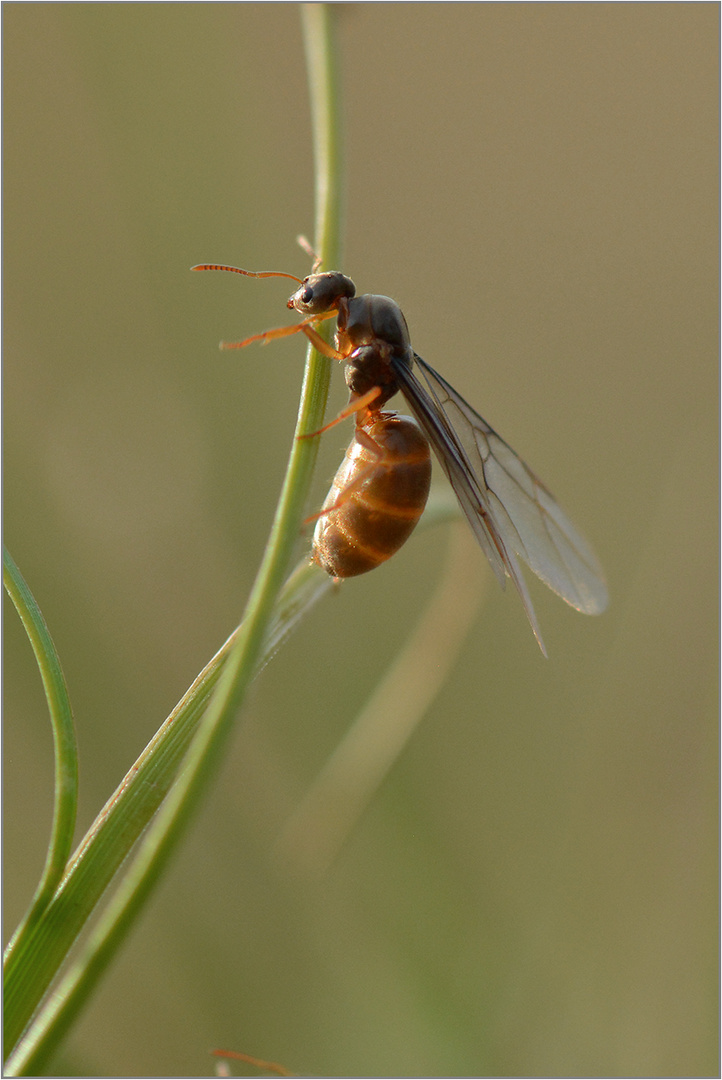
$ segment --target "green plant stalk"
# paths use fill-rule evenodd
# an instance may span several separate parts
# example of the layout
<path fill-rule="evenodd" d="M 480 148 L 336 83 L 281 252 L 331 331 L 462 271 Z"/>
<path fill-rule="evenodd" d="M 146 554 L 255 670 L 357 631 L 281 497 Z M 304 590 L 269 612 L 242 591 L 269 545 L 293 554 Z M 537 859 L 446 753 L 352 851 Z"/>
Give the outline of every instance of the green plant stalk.
<path fill-rule="evenodd" d="M 7 958 L 5 972 L 5 1047 L 12 1049 L 90 915 L 123 862 L 167 794 L 200 721 L 227 656 L 238 636 L 237 628 L 200 673 L 101 810 L 74 855 L 54 898 L 28 935 L 22 952 L 16 948 Z M 257 670 L 269 660 L 310 608 L 331 588 L 331 578 L 305 557 L 288 578 L 274 612 Z"/>
<path fill-rule="evenodd" d="M 55 993 L 41 1010 L 8 1064 L 8 1075 L 25 1075 L 36 1072 L 48 1060 L 125 936 L 175 846 L 220 758 L 237 710 L 259 662 L 270 619 L 292 551 L 308 492 L 317 448 L 315 440 L 294 440 L 285 481 L 266 552 L 254 585 L 243 622 L 209 706 L 188 753 L 187 768 L 174 787 L 149 830 L 116 895 Z M 325 5 L 311 5 L 311 12 L 304 11 L 306 40 L 319 38 L 312 55 L 325 68 L 321 78 L 311 80 L 313 116 L 319 116 L 318 93 L 328 95 L 322 111 L 328 122 L 338 122 L 334 53 L 329 11 Z M 329 148 L 338 146 L 337 139 L 324 138 L 325 160 L 316 143 L 316 162 L 321 161 L 325 198 L 317 225 L 317 250 L 328 266 L 338 262 L 338 222 L 332 222 L 331 207 L 338 209 L 339 161 L 328 157 Z M 310 347 L 296 435 L 317 431 L 322 422 L 330 364 Z M 314 131 L 318 132 L 320 120 L 314 120 Z"/>
<path fill-rule="evenodd" d="M 236 629 L 200 673 L 101 810 L 79 846 L 52 901 L 31 934 L 21 960 L 16 949 L 8 958 L 5 975 L 5 1046 L 11 1050 L 88 919 L 123 862 L 167 794 L 220 675 L 221 668 L 239 633 Z M 332 588 L 332 580 L 316 565 L 304 557 L 287 580 L 271 621 L 256 673 L 267 663 L 313 605 Z M 420 530 L 459 518 L 458 506 L 448 487 L 433 491 L 419 526 Z"/>
<path fill-rule="evenodd" d="M 253 674 L 255 656 L 259 655 L 258 634 L 262 630 L 256 610 L 240 628 L 210 704 L 188 752 L 185 769 L 160 809 L 126 875 L 90 937 L 8 1062 L 7 1075 L 33 1075 L 42 1069 L 79 1012 L 93 988 L 124 939 L 180 839 L 198 801 L 221 758 L 226 738 L 231 730 L 236 708 Z"/>
<path fill-rule="evenodd" d="M 5 957 L 16 956 L 21 963 L 34 928 L 51 900 L 65 869 L 71 850 L 77 810 L 78 788 L 78 768 L 77 745 L 70 700 L 58 655 L 43 616 L 26 582 L 8 551 L 3 548 L 3 569 L 4 585 L 18 612 L 34 652 L 44 687 L 53 732 L 55 767 L 53 823 L 43 873 L 30 906 L 7 948 Z"/>
<path fill-rule="evenodd" d="M 316 178 L 315 204 L 316 240 L 318 253 L 323 256 L 326 270 L 340 268 L 340 241 L 342 214 L 343 185 L 340 174 L 342 157 L 341 134 L 343 127 L 341 111 L 340 83 L 337 66 L 337 52 L 328 4 L 305 3 L 300 6 L 307 67 L 314 153 L 314 174 Z"/>

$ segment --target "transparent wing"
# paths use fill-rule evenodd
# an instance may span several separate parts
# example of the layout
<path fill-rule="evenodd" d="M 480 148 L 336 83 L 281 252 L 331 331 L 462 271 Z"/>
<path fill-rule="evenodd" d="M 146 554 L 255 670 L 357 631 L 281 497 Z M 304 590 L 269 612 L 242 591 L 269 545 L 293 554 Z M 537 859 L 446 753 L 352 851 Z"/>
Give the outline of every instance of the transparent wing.
<path fill-rule="evenodd" d="M 507 574 L 519 591 L 535 634 L 544 652 L 534 611 L 515 555 L 524 560 L 535 574 L 575 609 L 592 615 L 605 609 L 608 598 L 603 572 L 592 550 L 538 478 L 488 424 L 439 374 L 415 354 L 415 359 L 428 391 L 407 366 L 394 366 L 401 389 L 433 447 L 478 540 L 503 586 Z"/>

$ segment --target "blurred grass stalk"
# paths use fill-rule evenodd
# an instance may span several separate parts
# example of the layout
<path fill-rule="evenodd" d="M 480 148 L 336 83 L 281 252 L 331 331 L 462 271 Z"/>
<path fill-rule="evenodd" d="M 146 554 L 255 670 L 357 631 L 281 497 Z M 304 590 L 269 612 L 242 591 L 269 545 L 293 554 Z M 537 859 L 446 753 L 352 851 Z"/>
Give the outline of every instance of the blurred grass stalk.
<path fill-rule="evenodd" d="M 336 749 L 285 826 L 272 851 L 272 860 L 279 870 L 306 877 L 325 874 L 347 838 L 412 735 L 428 707 L 445 682 L 461 646 L 477 616 L 483 596 L 477 545 L 465 522 L 459 521 L 451 531 L 445 567 L 433 594 L 411 634 Z"/>

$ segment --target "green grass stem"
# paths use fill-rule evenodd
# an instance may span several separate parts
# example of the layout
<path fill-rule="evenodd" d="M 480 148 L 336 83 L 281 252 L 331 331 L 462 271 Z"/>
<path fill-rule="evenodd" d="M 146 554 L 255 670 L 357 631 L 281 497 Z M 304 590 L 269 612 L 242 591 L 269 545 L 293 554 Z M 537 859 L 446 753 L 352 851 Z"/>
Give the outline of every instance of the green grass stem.
<path fill-rule="evenodd" d="M 191 688 L 180 715 L 192 722 L 180 726 L 169 718 L 162 730 L 169 749 L 164 766 L 178 768 L 194 721 L 210 693 L 211 699 L 188 748 L 183 770 L 157 812 L 119 886 L 90 936 L 81 946 L 73 962 L 20 1039 L 7 1064 L 6 1075 L 33 1075 L 45 1066 L 118 949 L 165 866 L 219 764 L 237 712 L 246 691 L 264 657 L 264 645 L 285 632 L 281 623 L 273 618 L 302 519 L 317 452 L 317 440 L 294 438 L 281 495 L 265 552 L 240 627 Z M 340 166 L 338 159 L 339 135 L 330 133 L 325 125 L 338 123 L 338 100 L 331 6 L 313 4 L 302 9 L 307 52 L 317 70 L 310 78 L 317 183 L 315 248 L 326 266 L 338 264 Z M 84 882 L 77 868 L 89 866 L 88 850 L 98 853 L 110 881 L 112 862 L 108 848 L 125 830 L 126 855 L 139 826 L 138 804 L 124 797 L 122 784 L 79 850 L 69 879 Z M 330 372 L 330 362 L 309 346 L 295 435 L 316 431 L 322 424 Z M 31 991 L 40 985 L 36 973 L 25 963 L 12 986 L 15 1007 L 15 1038 L 24 1025 L 22 1013 L 32 1014 Z M 42 934 L 35 935 L 36 948 L 61 929 L 64 889 L 47 912 Z M 144 800 L 142 817 L 151 809 L 152 800 Z M 126 777 L 133 793 L 141 785 Z M 88 894 L 82 907 L 92 910 Z M 119 803 L 122 812 L 112 812 Z"/>
<path fill-rule="evenodd" d="M 49 631 L 36 601 L 17 566 L 7 550 L 3 548 L 3 574 L 5 587 L 17 610 L 34 652 L 44 687 L 53 732 L 55 769 L 54 790 L 54 808 L 50 839 L 43 872 L 30 906 L 5 951 L 5 965 L 11 962 L 21 964 L 34 929 L 51 900 L 65 869 L 71 851 L 77 811 L 78 791 L 78 760 L 76 736 L 69 697 L 59 658 Z"/>

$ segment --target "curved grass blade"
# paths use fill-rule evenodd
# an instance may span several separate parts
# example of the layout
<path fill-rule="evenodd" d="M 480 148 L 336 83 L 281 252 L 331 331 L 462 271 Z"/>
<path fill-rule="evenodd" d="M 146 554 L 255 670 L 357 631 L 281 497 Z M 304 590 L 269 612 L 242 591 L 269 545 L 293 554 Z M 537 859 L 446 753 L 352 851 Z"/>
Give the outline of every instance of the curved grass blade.
<path fill-rule="evenodd" d="M 53 734 L 55 770 L 54 808 L 50 839 L 43 872 L 30 906 L 6 950 L 5 959 L 21 962 L 29 937 L 50 901 L 64 872 L 71 850 L 77 810 L 78 786 L 77 746 L 72 712 L 66 684 L 59 658 L 46 623 L 36 602 L 20 571 L 8 551 L 3 548 L 3 574 L 5 587 L 18 612 L 34 652 L 45 691 Z"/>

